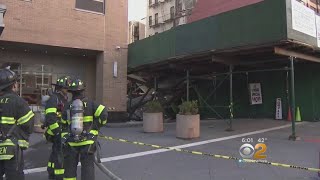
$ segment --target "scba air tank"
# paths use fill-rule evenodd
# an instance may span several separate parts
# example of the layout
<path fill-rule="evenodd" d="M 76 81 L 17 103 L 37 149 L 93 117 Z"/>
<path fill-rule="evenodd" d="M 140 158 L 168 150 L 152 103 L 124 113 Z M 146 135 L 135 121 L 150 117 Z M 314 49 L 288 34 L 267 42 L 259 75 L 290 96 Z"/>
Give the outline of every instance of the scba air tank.
<path fill-rule="evenodd" d="M 83 131 L 83 123 L 84 109 L 83 102 L 79 99 L 77 99 L 72 102 L 71 111 L 71 130 L 72 134 L 76 135 L 80 135 Z"/>

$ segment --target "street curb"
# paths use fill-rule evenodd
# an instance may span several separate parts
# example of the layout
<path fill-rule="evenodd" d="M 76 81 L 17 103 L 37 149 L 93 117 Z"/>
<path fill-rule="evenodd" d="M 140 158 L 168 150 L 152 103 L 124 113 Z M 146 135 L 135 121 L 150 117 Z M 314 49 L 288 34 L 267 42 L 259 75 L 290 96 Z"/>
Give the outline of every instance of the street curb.
<path fill-rule="evenodd" d="M 143 122 L 141 121 L 142 122 L 138 121 L 128 121 L 130 122 L 118 123 L 108 123 L 104 126 L 107 127 L 114 128 L 118 128 L 133 127 L 139 127 L 143 125 Z"/>
<path fill-rule="evenodd" d="M 142 127 L 143 125 L 143 121 L 127 121 L 129 122 L 117 123 L 108 123 L 103 127 L 115 128 L 119 128 L 136 127 Z M 201 120 L 200 123 L 206 123 L 211 122 L 220 121 L 222 120 Z M 164 122 L 164 125 L 174 124 L 176 123 L 175 120 L 169 120 L 171 121 Z"/>

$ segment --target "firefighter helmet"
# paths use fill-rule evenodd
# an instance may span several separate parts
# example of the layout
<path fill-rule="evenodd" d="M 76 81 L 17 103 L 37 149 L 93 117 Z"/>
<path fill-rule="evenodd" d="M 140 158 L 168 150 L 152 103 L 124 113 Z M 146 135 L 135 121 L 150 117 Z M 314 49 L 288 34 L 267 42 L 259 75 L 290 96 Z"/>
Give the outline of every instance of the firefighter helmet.
<path fill-rule="evenodd" d="M 54 82 L 52 85 L 57 86 L 63 88 L 68 88 L 70 85 L 71 81 L 71 77 L 69 76 L 63 76 L 59 78 L 58 78 L 55 84 Z"/>
<path fill-rule="evenodd" d="M 83 81 L 80 79 L 76 79 L 72 80 L 69 86 L 68 90 L 71 91 L 81 91 L 85 90 L 85 86 Z"/>
<path fill-rule="evenodd" d="M 8 87 L 13 84 L 19 79 L 15 72 L 14 72 L 8 68 L 4 68 L 6 69 L 0 69 L 0 90 L 2 90 Z"/>

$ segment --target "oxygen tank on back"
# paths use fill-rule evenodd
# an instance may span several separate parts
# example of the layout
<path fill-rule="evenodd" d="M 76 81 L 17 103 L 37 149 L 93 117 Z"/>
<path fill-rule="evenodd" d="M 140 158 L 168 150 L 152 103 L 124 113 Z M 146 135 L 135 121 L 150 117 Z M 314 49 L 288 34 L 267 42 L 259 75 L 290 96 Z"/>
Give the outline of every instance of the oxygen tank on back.
<path fill-rule="evenodd" d="M 84 111 L 83 102 L 79 99 L 77 99 L 73 101 L 71 107 L 71 130 L 72 134 L 76 135 L 76 136 L 81 134 L 83 131 L 83 121 Z"/>

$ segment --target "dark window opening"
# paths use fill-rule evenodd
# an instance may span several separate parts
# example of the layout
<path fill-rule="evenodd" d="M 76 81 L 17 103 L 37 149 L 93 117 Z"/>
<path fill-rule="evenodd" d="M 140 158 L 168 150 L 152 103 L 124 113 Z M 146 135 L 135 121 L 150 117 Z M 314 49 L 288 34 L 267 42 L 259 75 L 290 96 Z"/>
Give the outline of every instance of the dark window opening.
<path fill-rule="evenodd" d="M 149 16 L 149 26 L 152 26 L 152 16 Z"/>
<path fill-rule="evenodd" d="M 156 13 L 155 16 L 155 25 L 158 25 L 158 13 Z"/>
<path fill-rule="evenodd" d="M 105 7 L 104 9 L 105 4 L 105 0 L 76 0 L 76 3 L 75 8 L 85 10 L 99 13 L 103 13 L 104 15 L 105 11 Z"/>
<path fill-rule="evenodd" d="M 175 11 L 174 13 L 175 10 L 173 5 L 170 9 L 170 19 L 173 19 L 174 17 Z"/>

